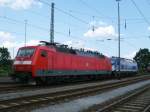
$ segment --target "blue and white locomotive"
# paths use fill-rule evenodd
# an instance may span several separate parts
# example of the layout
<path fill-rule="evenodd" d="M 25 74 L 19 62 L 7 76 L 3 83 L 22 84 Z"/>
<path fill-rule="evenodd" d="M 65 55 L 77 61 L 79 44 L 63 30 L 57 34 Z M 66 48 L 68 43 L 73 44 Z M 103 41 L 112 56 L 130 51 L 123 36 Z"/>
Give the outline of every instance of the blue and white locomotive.
<path fill-rule="evenodd" d="M 125 75 L 130 74 L 134 74 L 138 72 L 138 68 L 137 63 L 136 61 L 130 59 L 120 58 L 120 71 L 121 75 L 124 74 Z M 119 70 L 119 58 L 117 57 L 113 57 L 111 58 L 112 68 L 112 72 L 115 74 L 117 74 Z"/>

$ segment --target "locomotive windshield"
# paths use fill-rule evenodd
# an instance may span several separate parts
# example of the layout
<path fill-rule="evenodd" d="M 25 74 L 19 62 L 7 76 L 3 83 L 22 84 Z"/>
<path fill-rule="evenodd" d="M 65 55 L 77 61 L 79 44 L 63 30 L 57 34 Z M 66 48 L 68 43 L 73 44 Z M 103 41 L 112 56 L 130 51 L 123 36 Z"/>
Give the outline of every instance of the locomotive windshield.
<path fill-rule="evenodd" d="M 20 49 L 18 52 L 17 57 L 22 57 L 27 56 L 31 57 L 33 54 L 35 50 L 35 48 L 22 48 L 24 49 Z"/>

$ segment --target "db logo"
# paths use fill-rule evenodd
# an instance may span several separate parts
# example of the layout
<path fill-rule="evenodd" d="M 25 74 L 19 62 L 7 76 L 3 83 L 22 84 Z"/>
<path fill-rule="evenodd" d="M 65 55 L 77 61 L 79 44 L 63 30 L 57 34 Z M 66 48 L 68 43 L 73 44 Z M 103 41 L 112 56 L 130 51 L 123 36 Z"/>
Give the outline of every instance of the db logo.
<path fill-rule="evenodd" d="M 90 66 L 89 65 L 88 61 L 86 64 L 86 67 Z"/>
<path fill-rule="evenodd" d="M 23 58 L 21 58 L 20 64 L 23 64 Z"/>

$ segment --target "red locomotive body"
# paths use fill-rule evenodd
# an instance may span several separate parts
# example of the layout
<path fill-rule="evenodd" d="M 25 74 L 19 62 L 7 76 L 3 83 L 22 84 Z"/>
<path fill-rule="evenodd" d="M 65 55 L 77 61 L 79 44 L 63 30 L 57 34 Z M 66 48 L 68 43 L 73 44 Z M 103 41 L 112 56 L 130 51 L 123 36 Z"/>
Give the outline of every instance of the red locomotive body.
<path fill-rule="evenodd" d="M 58 77 L 56 78 L 70 77 L 68 78 L 75 77 L 81 77 L 92 76 L 109 75 L 111 74 L 112 68 L 110 59 L 103 55 L 97 52 L 88 51 L 80 50 L 69 48 L 65 45 L 55 44 L 42 41 L 40 42 L 44 43 L 42 45 L 34 46 L 29 46 L 20 48 L 15 59 L 14 64 L 14 73 L 13 77 L 18 79 L 22 81 L 27 81 L 30 79 L 34 79 L 38 82 L 40 82 L 52 79 Z"/>

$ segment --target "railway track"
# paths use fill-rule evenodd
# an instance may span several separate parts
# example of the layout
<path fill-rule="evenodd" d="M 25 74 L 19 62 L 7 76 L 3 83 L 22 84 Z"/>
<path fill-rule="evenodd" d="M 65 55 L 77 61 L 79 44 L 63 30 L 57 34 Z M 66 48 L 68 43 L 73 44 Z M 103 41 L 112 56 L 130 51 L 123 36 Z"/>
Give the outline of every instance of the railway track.
<path fill-rule="evenodd" d="M 37 87 L 33 85 L 28 85 L 14 84 L 1 84 L 0 87 L 0 94 L 7 93 L 9 93 L 21 91 L 32 90 L 41 88 L 42 87 Z"/>
<path fill-rule="evenodd" d="M 1 112 L 13 109 L 24 106 L 36 104 L 47 102 L 52 102 L 65 101 L 65 99 L 69 99 L 81 97 L 90 95 L 102 92 L 116 88 L 122 87 L 131 84 L 141 81 L 150 79 L 150 77 L 146 76 L 148 77 L 142 77 L 144 78 L 139 77 L 135 78 L 131 78 L 130 80 L 126 80 L 110 84 L 106 84 L 100 85 L 90 86 L 78 88 L 72 88 L 60 91 L 47 93 L 45 94 L 41 94 L 29 96 L 19 97 L 21 98 L 16 98 L 5 100 L 1 100 L 0 103 L 0 112 Z"/>
<path fill-rule="evenodd" d="M 57 87 L 69 85 L 83 84 L 86 82 L 78 81 L 75 83 L 74 82 L 72 83 L 73 82 L 68 83 L 68 82 L 62 84 L 58 83 L 55 83 L 54 85 L 54 83 L 50 85 L 46 86 L 37 86 L 34 84 L 25 84 L 11 83 L 0 83 L 0 94 L 2 92 L 17 91 L 30 89 L 28 90 L 32 89 L 36 88 L 34 89 L 38 88 L 36 89 L 44 88 L 53 87 Z M 148 75 L 144 75 L 146 76 L 138 76 L 126 78 L 123 79 L 129 79 L 129 80 L 133 78 L 140 78 L 138 77 L 143 78 Z M 85 83 L 89 82 L 87 83 L 91 83 L 94 81 L 90 81 L 90 80 Z M 98 81 L 100 80 L 96 81 L 94 82 L 100 82 Z M 106 81 L 108 80 L 103 80 Z"/>
<path fill-rule="evenodd" d="M 137 90 L 133 93 L 121 98 L 121 99 L 115 102 L 108 105 L 103 108 L 96 111 L 91 111 L 94 112 L 150 112 L 150 86 L 146 86 L 143 88 L 141 88 Z"/>
<path fill-rule="evenodd" d="M 60 87 L 70 85 L 84 84 L 86 82 L 82 83 L 84 82 L 79 82 L 75 83 L 64 83 L 60 85 L 61 84 L 54 84 L 47 86 L 37 86 L 34 84 L 35 85 L 31 84 L 33 85 L 27 84 L 21 84 L 13 83 L 9 84 L 9 83 L 4 84 L 0 84 L 0 94 L 7 93 L 17 92 L 22 91 L 26 91 L 35 90 L 43 88 L 49 88 Z M 143 78 L 146 76 L 139 76 L 141 77 L 137 76 L 136 77 L 126 78 L 124 79 L 128 79 L 131 80 L 133 78 L 139 78 L 143 77 Z M 88 83 L 92 83 L 92 81 L 88 81 Z M 100 81 L 95 81 L 98 82 Z"/>
<path fill-rule="evenodd" d="M 0 84 L 0 94 L 7 93 L 17 92 L 24 91 L 36 90 L 44 88 L 46 89 L 49 88 L 61 87 L 71 85 L 83 84 L 86 82 L 83 82 L 79 81 L 81 82 L 71 83 L 73 82 L 68 83 L 68 82 L 60 84 L 61 83 L 53 83 L 50 85 L 37 86 L 36 84 L 25 84 L 11 83 L 4 83 Z M 89 83 L 93 83 L 93 81 L 86 81 Z M 103 80 L 106 81 L 108 80 Z M 99 82 L 98 80 L 97 82 Z"/>

